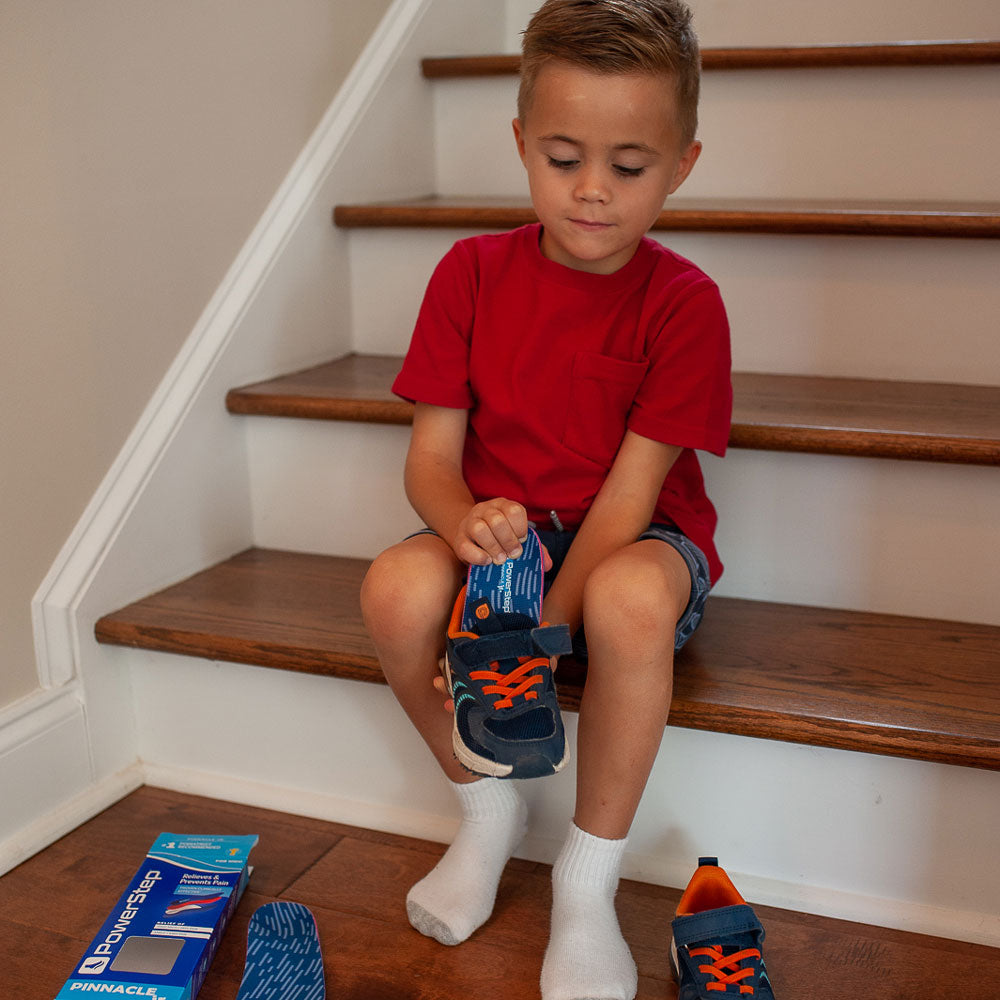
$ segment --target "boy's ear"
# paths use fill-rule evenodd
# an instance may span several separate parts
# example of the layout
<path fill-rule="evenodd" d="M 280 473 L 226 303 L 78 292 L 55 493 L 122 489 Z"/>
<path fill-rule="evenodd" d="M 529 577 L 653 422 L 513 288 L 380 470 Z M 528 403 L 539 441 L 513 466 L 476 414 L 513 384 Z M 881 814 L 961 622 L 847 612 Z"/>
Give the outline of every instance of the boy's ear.
<path fill-rule="evenodd" d="M 525 139 L 521 123 L 519 118 L 514 118 L 512 124 L 515 140 L 521 161 L 525 163 L 526 156 Z"/>
<path fill-rule="evenodd" d="M 702 149 L 702 144 L 700 140 L 694 140 L 687 148 L 679 159 L 668 194 L 673 194 L 681 185 L 690 173 L 699 157 Z"/>

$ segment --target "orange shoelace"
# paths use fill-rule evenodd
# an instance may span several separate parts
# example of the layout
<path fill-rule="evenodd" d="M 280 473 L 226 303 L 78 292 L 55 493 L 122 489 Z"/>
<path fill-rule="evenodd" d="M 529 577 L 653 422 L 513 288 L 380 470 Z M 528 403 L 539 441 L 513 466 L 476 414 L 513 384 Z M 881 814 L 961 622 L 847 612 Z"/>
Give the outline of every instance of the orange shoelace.
<path fill-rule="evenodd" d="M 754 974 L 753 968 L 740 968 L 740 963 L 750 958 L 761 959 L 761 952 L 756 949 L 748 949 L 724 956 L 722 946 L 712 946 L 704 948 L 692 949 L 689 953 L 691 957 L 704 956 L 711 958 L 713 963 L 698 966 L 699 972 L 716 977 L 716 981 L 708 983 L 705 987 L 707 991 L 727 992 L 730 985 L 738 985 L 740 994 L 745 995 L 754 995 L 755 991 L 753 987 L 740 982 Z"/>
<path fill-rule="evenodd" d="M 549 666 L 549 661 L 545 658 L 519 658 L 519 666 L 507 674 L 503 674 L 496 671 L 470 671 L 469 676 L 471 680 L 496 682 L 482 688 L 483 694 L 494 694 L 502 696 L 494 702 L 494 709 L 513 708 L 513 699 L 523 695 L 525 700 L 537 700 L 538 693 L 530 689 L 544 683 L 544 678 L 538 674 L 526 676 L 533 670 L 541 666 Z M 499 664 L 494 661 L 490 666 L 497 668 Z"/>

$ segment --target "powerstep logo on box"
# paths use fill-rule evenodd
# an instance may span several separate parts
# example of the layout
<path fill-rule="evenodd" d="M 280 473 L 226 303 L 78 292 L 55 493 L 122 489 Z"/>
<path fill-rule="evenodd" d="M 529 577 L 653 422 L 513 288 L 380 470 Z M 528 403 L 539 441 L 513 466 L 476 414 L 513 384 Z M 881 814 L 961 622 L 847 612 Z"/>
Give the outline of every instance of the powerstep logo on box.
<path fill-rule="evenodd" d="M 104 972 L 110 960 L 110 957 L 102 957 L 93 956 L 85 958 L 78 971 L 78 975 L 99 975 Z"/>
<path fill-rule="evenodd" d="M 132 921 L 139 912 L 139 907 L 146 899 L 148 894 L 163 877 L 160 870 L 147 870 L 141 881 L 127 897 L 125 907 L 118 916 L 111 930 L 94 950 L 93 955 L 85 957 L 78 970 L 78 975 L 98 976 L 104 972 L 114 953 L 114 946 L 121 942 Z"/>

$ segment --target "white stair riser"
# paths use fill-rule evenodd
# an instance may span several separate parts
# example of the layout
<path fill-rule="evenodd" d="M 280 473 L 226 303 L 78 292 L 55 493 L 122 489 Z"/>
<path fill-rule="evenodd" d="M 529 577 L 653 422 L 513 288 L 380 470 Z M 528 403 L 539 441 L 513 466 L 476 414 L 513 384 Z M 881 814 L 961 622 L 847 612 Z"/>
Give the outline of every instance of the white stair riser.
<path fill-rule="evenodd" d="M 1000 867 L 984 863 L 970 880 L 969 858 L 992 858 L 1000 815 L 1000 777 L 997 773 L 668 727 L 630 838 L 625 876 L 670 885 L 683 885 L 698 854 L 717 853 L 750 899 L 758 902 L 1000 944 L 995 902 L 1000 889 Z M 386 687 L 230 664 L 119 650 L 132 664 L 142 760 L 155 762 L 149 778 L 156 784 L 441 841 L 452 839 L 456 813 L 444 779 Z M 519 856 L 552 862 L 572 816 L 575 773 L 573 764 L 554 778 L 519 784 L 530 803 L 529 836 Z M 706 794 L 706 775 L 730 775 L 736 759 L 747 780 L 726 782 L 724 794 Z M 566 713 L 568 737 L 575 746 L 577 715 Z"/>
<path fill-rule="evenodd" d="M 996 469 L 975 467 L 732 450 L 724 461 L 707 456 L 703 462 L 710 493 L 720 513 L 719 546 L 727 569 L 717 593 L 765 600 L 1000 624 L 996 595 L 1000 590 L 1000 524 L 996 517 Z M 370 558 L 421 525 L 405 499 L 401 478 L 409 430 L 404 427 L 250 418 L 248 432 L 256 545 Z"/>
<path fill-rule="evenodd" d="M 272 418 L 247 419 L 247 435 L 254 516 L 254 541 L 257 546 L 345 556 L 371 557 L 423 525 L 404 496 L 402 473 L 409 436 L 408 427 Z"/>
<path fill-rule="evenodd" d="M 699 137 L 705 143 L 700 160 L 677 196 L 872 199 L 996 200 L 1000 161 L 1000 132 L 982 126 L 993 118 L 1000 98 L 1000 66 L 716 71 L 703 76 Z M 434 81 L 437 193 L 448 195 L 523 195 L 527 187 L 509 123 L 516 113 L 516 78 L 500 77 Z"/>
<path fill-rule="evenodd" d="M 717 543 L 727 568 L 716 592 L 721 595 L 1000 625 L 1000 559 L 1000 521 L 997 517 L 998 480 L 996 468 L 732 449 L 724 459 L 704 455 L 703 464 L 708 490 L 720 515 Z"/>
<path fill-rule="evenodd" d="M 1000 369 L 1000 347 L 996 319 L 1000 312 L 1000 241 L 659 233 L 654 236 L 700 265 L 719 283 L 728 309 L 733 336 L 733 364 L 737 370 L 943 382 L 989 383 Z M 353 348 L 360 352 L 403 354 L 406 350 L 426 284 L 438 260 L 456 239 L 471 234 L 463 230 L 352 230 Z"/>

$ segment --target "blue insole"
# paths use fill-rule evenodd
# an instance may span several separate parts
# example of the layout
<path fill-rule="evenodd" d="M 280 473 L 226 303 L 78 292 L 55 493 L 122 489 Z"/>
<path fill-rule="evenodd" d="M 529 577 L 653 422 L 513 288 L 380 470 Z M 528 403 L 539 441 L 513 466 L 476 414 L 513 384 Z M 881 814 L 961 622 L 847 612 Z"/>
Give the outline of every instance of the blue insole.
<path fill-rule="evenodd" d="M 540 541 L 535 529 L 529 529 L 527 538 L 522 547 L 522 553 L 517 559 L 508 560 L 501 565 L 470 566 L 467 581 L 467 592 L 462 623 L 462 630 L 478 633 L 474 607 L 485 598 L 496 615 L 517 614 L 526 616 L 536 625 L 540 623 L 543 571 Z"/>
<path fill-rule="evenodd" d="M 308 908 L 299 903 L 279 901 L 262 905 L 252 914 L 249 926 L 246 964 L 242 981 L 236 1000 L 325 1000 L 325 984 L 321 951 L 315 919 Z"/>

